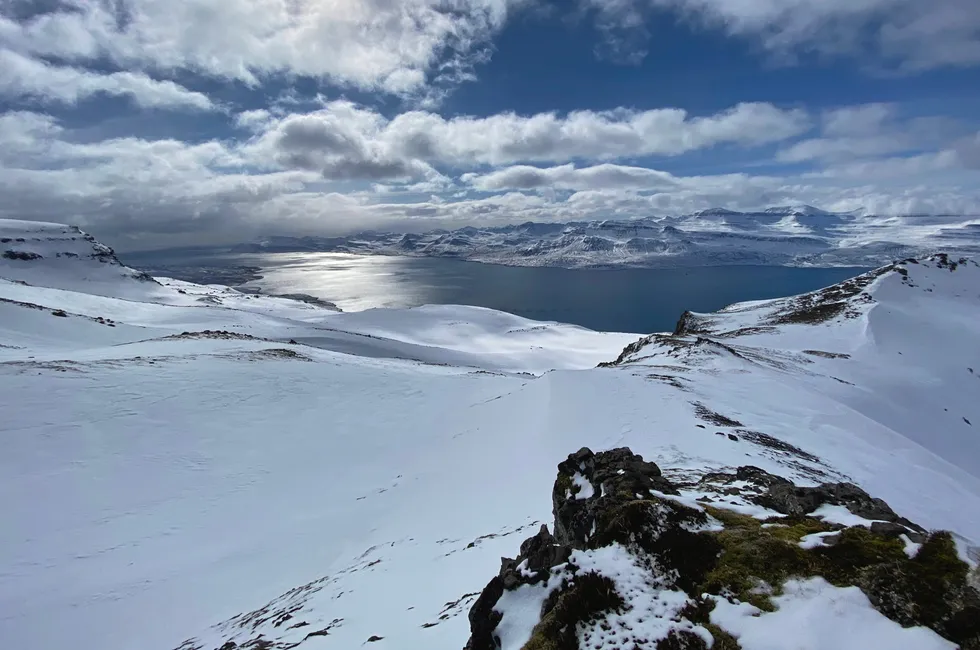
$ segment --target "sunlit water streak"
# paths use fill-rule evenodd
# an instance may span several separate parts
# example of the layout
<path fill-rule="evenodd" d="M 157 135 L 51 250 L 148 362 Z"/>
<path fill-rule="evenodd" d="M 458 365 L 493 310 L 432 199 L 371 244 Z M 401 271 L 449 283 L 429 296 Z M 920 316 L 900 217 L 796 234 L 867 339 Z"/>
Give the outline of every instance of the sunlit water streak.
<path fill-rule="evenodd" d="M 426 304 L 467 304 L 503 310 L 534 319 L 567 322 L 601 330 L 643 332 L 671 330 L 683 310 L 713 311 L 734 302 L 792 295 L 833 284 L 865 270 L 857 268 L 798 268 L 763 266 L 700 267 L 668 269 L 579 270 L 489 265 L 448 259 L 370 256 L 330 253 L 279 253 L 238 256 L 239 262 L 262 267 L 263 278 L 249 283 L 267 293 L 305 293 L 333 302 L 346 311 L 385 307 L 410 307 Z"/>

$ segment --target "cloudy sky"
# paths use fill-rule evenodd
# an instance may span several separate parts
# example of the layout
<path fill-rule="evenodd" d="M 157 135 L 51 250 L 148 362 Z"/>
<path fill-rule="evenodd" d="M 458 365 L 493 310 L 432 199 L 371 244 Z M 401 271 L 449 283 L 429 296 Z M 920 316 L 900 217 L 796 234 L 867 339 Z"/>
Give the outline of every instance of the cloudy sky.
<path fill-rule="evenodd" d="M 535 220 L 565 220 L 676 214 L 716 206 L 741 209 L 792 203 L 879 213 L 980 213 L 980 9 L 970 0 L 0 0 L 0 216 L 75 223 L 123 249 L 238 241 L 264 234 L 330 234 L 370 228 L 414 230 Z"/>

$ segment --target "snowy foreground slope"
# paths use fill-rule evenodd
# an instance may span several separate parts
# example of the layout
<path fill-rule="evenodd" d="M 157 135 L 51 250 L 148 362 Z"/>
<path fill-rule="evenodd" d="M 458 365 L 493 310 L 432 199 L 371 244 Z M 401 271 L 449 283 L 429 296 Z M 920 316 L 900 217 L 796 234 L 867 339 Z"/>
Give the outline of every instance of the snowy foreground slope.
<path fill-rule="evenodd" d="M 461 648 L 469 635 L 467 612 L 505 554 L 551 519 L 555 464 L 583 445 L 598 450 L 627 446 L 680 481 L 749 464 L 804 485 L 852 481 L 926 529 L 951 529 L 964 558 L 980 543 L 980 268 L 973 262 L 936 258 L 898 265 L 808 297 L 735 306 L 714 315 L 685 315 L 677 335 L 604 334 L 475 308 L 435 307 L 342 314 L 304 303 L 142 276 L 118 264 L 110 252 L 66 226 L 0 221 L 0 308 L 0 393 L 3 405 L 0 487 L 4 533 L 0 540 L 0 639 L 15 648 L 355 648 Z M 806 585 L 785 616 L 820 607 L 824 617 L 847 616 L 826 590 Z M 818 633 L 806 648 L 831 647 Z"/>

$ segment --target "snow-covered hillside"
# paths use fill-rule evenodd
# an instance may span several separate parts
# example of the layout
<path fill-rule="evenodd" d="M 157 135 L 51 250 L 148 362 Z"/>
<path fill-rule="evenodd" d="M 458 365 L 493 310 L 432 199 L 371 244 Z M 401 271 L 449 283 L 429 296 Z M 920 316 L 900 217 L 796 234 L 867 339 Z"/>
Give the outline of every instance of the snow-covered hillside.
<path fill-rule="evenodd" d="M 274 237 L 236 247 L 238 252 L 277 252 L 310 251 L 456 258 L 518 266 L 591 267 L 655 267 L 693 265 L 757 264 L 801 266 L 875 266 L 906 257 L 927 255 L 939 250 L 960 254 L 980 253 L 980 216 L 913 215 L 901 217 L 882 217 L 852 213 L 830 213 L 811 206 L 783 206 L 750 213 L 715 208 L 685 216 L 569 223 L 533 223 L 483 228 L 467 227 L 452 231 L 439 230 L 421 234 L 404 234 L 367 232 L 344 237 Z"/>
<path fill-rule="evenodd" d="M 96 245 L 66 227 L 0 221 L 4 234 L 32 255 L 13 255 L 0 266 L 0 384 L 4 409 L 0 482 L 4 534 L 0 539 L 0 632 L 6 646 L 28 650 L 70 647 L 115 649 L 349 648 L 353 647 L 459 649 L 469 636 L 467 612 L 505 554 L 551 519 L 554 466 L 575 449 L 628 447 L 657 463 L 671 480 L 695 480 L 707 473 L 752 465 L 807 486 L 826 481 L 852 481 L 925 528 L 952 530 L 964 558 L 980 544 L 980 325 L 980 267 L 946 256 L 902 263 L 810 296 L 734 306 L 716 315 L 687 315 L 675 335 L 606 334 L 474 308 L 437 307 L 344 314 L 301 302 L 161 279 L 153 281 L 69 246 Z"/>

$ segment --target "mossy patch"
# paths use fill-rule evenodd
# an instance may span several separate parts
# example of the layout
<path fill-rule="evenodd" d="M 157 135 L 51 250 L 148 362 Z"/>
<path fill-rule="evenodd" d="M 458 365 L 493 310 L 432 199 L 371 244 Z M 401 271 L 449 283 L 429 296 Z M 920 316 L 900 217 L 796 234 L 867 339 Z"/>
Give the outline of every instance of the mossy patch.
<path fill-rule="evenodd" d="M 680 612 L 680 616 L 695 624 L 703 627 L 711 633 L 714 641 L 711 650 L 743 650 L 735 637 L 710 621 L 710 613 L 715 607 L 715 603 L 699 596 L 693 600 Z"/>
<path fill-rule="evenodd" d="M 709 508 L 709 513 L 724 524 L 725 530 L 712 534 L 721 546 L 721 553 L 714 568 L 708 573 L 700 586 L 703 592 L 731 596 L 752 604 L 764 611 L 776 610 L 769 596 L 781 594 L 781 585 L 790 577 L 815 575 L 818 570 L 817 563 L 812 554 L 798 545 L 805 535 L 833 530 L 832 526 L 811 517 L 785 517 L 762 522 L 752 517 L 716 508 Z M 775 523 L 779 525 L 763 528 L 762 523 Z"/>
<path fill-rule="evenodd" d="M 713 537 L 720 545 L 721 553 L 698 587 L 701 592 L 736 598 L 766 611 L 776 610 L 770 597 L 780 595 L 787 579 L 820 576 L 838 587 L 856 586 L 862 589 L 877 610 L 904 626 L 925 626 L 957 644 L 964 650 L 980 650 L 980 594 L 968 584 L 969 567 L 959 559 L 951 534 L 942 531 L 929 536 L 913 559 L 906 555 L 903 542 L 892 535 L 877 533 L 862 527 L 843 528 L 831 545 L 805 550 L 798 545 L 802 537 L 839 528 L 814 518 L 803 516 L 774 519 L 779 525 L 763 528 L 760 522 L 744 515 L 711 508 L 708 512 L 726 526 L 724 531 L 700 534 Z M 690 620 L 705 624 L 706 616 L 691 612 Z"/>
<path fill-rule="evenodd" d="M 856 583 L 868 596 L 877 609 L 890 618 L 905 626 L 925 625 L 966 650 L 980 649 L 980 595 L 967 584 L 969 567 L 958 558 L 955 545 L 949 533 L 939 532 L 929 537 L 914 558 L 879 564 L 864 568 L 857 576 Z"/>
<path fill-rule="evenodd" d="M 708 514 L 722 523 L 725 528 L 759 528 L 763 522 L 753 517 L 729 510 L 702 504 Z"/>
<path fill-rule="evenodd" d="M 544 530 L 522 544 L 520 559 L 502 561 L 501 573 L 488 584 L 470 612 L 471 635 L 468 650 L 492 650 L 496 645 L 493 633 L 501 619 L 493 607 L 503 592 L 527 581 L 514 570 L 521 561 L 563 581 L 542 606 L 539 620 L 523 650 L 592 650 L 594 631 L 609 637 L 614 621 L 634 605 L 616 590 L 616 582 L 601 571 L 578 574 L 574 554 L 620 544 L 653 579 L 646 583 L 650 589 L 684 590 L 688 604 L 671 619 L 677 624 L 664 638 L 647 638 L 645 626 L 620 639 L 623 648 L 655 647 L 664 650 L 741 650 L 737 637 L 711 623 L 711 612 L 721 598 L 749 603 L 763 612 L 772 612 L 788 580 L 820 577 L 838 587 L 858 587 L 879 612 L 904 626 L 927 626 L 963 650 L 980 650 L 980 592 L 976 589 L 977 577 L 959 557 L 951 534 L 943 532 L 927 535 L 923 529 L 895 514 L 887 504 L 853 485 L 841 483 L 802 487 L 753 467 L 740 467 L 735 474 L 714 473 L 701 480 L 709 484 L 722 483 L 718 496 L 745 494 L 735 483 L 736 479 L 755 485 L 748 499 L 787 515 L 763 521 L 719 506 L 723 501 L 712 501 L 699 509 L 656 494 L 679 494 L 678 487 L 663 477 L 659 468 L 624 448 L 596 454 L 584 448 L 561 463 L 553 492 L 555 535 Z M 868 528 L 832 524 L 808 514 L 826 502 L 876 522 Z M 602 494 L 582 500 L 569 498 L 580 491 L 573 478 L 578 471 Z M 914 557 L 908 557 L 901 534 L 922 545 Z M 818 534 L 821 545 L 803 549 L 801 541 Z M 722 530 L 708 530 L 720 521 Z"/>
<path fill-rule="evenodd" d="M 595 619 L 601 613 L 622 608 L 625 604 L 622 598 L 617 592 L 612 580 L 591 571 L 578 576 L 554 593 L 545 604 L 542 618 L 532 632 L 530 640 L 523 646 L 522 650 L 579 650 L 577 629 L 579 624 L 586 624 Z"/>
<path fill-rule="evenodd" d="M 791 517 L 772 518 L 762 523 L 777 524 L 764 529 L 769 535 L 797 545 L 804 536 L 817 533 L 833 531 L 835 527 L 821 520 L 810 517 Z"/>
<path fill-rule="evenodd" d="M 742 601 L 751 603 L 763 611 L 776 611 L 769 595 L 778 595 L 782 584 L 791 577 L 814 575 L 817 571 L 812 555 L 798 545 L 771 533 L 778 528 L 760 529 L 727 529 L 714 535 L 722 548 L 717 564 L 707 575 L 702 587 L 704 592 L 737 598 Z"/>
<path fill-rule="evenodd" d="M 836 586 L 848 586 L 857 584 L 857 579 L 860 572 L 870 566 L 894 563 L 908 563 L 908 558 L 904 552 L 904 544 L 896 538 L 876 534 L 863 527 L 854 527 L 843 530 L 834 546 L 816 548 L 812 551 L 818 560 L 821 575 Z"/>
<path fill-rule="evenodd" d="M 722 549 L 717 540 L 713 536 L 694 532 L 688 529 L 707 524 L 708 519 L 706 513 L 669 500 L 655 498 L 629 502 L 609 511 L 608 515 L 597 522 L 597 532 L 590 542 L 590 548 L 600 548 L 617 542 L 628 548 L 639 548 L 654 558 L 663 569 L 676 572 L 676 586 L 690 594 L 697 594 L 698 587 L 713 568 Z"/>
<path fill-rule="evenodd" d="M 556 489 L 559 490 L 561 495 L 573 494 L 579 490 L 572 482 L 571 477 L 564 473 L 560 472 L 557 477 L 555 485 Z"/>

